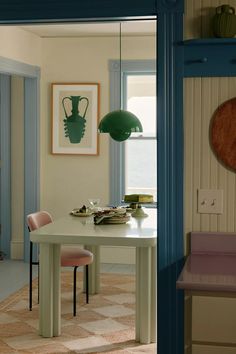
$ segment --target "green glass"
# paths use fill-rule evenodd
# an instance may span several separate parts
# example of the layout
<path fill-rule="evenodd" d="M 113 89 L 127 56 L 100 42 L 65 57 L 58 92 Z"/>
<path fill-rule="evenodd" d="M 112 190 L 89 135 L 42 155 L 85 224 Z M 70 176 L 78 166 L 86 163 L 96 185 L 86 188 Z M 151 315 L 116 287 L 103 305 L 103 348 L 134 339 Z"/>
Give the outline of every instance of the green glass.
<path fill-rule="evenodd" d="M 216 9 L 216 14 L 214 15 L 212 24 L 213 28 L 213 32 L 215 37 L 224 38 L 231 38 L 235 36 L 236 32 L 236 21 L 235 10 L 232 6 L 225 4 L 224 5 L 218 6 Z"/>
<path fill-rule="evenodd" d="M 99 133 L 109 133 L 113 140 L 119 141 L 123 141 L 129 138 L 132 133 L 139 132 L 143 131 L 142 125 L 138 118 L 132 113 L 124 110 L 118 110 L 111 112 L 104 116 L 99 125 L 98 129 Z"/>

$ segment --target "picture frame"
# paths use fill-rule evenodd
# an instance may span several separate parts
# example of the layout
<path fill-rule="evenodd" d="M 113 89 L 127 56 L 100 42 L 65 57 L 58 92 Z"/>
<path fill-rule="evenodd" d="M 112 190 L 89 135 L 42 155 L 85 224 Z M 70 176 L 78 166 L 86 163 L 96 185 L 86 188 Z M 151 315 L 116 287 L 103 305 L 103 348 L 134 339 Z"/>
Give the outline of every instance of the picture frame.
<path fill-rule="evenodd" d="M 52 83 L 52 154 L 88 155 L 98 155 L 99 151 L 98 131 L 100 83 Z"/>

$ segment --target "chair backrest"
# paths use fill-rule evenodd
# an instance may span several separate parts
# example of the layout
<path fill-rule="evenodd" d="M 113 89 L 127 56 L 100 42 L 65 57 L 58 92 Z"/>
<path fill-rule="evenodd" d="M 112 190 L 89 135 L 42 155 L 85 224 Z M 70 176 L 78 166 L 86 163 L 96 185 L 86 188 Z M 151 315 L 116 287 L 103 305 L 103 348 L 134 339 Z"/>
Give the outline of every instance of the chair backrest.
<path fill-rule="evenodd" d="M 32 213 L 27 216 L 27 222 L 29 230 L 30 231 L 32 231 L 38 229 L 38 228 L 50 223 L 53 221 L 51 216 L 48 212 L 44 211 L 40 211 L 38 212 Z"/>

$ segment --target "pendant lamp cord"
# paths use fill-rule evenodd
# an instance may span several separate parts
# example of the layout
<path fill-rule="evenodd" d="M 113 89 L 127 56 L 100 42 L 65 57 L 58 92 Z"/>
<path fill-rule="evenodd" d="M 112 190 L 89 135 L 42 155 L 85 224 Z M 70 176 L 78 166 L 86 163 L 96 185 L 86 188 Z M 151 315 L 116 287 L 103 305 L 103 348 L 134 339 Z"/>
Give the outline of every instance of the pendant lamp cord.
<path fill-rule="evenodd" d="M 120 60 L 120 109 L 122 109 L 122 98 L 121 100 L 122 96 L 122 69 L 121 65 L 122 67 L 121 52 L 122 48 L 121 47 L 121 21 L 120 23 L 120 39 L 119 43 L 120 55 L 119 62 Z"/>

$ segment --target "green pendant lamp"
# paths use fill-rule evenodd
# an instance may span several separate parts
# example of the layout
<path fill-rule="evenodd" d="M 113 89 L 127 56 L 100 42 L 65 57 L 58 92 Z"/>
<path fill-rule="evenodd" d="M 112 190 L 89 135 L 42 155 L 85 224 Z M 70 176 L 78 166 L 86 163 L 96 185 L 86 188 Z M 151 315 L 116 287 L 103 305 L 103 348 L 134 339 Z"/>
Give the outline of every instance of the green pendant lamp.
<path fill-rule="evenodd" d="M 103 117 L 98 127 L 98 133 L 109 133 L 112 139 L 120 142 L 125 140 L 130 137 L 131 133 L 138 132 L 142 132 L 143 130 L 142 125 L 138 118 L 134 114 L 130 112 L 125 110 L 120 109 L 110 112 Z M 122 72 L 121 67 L 121 22 L 120 25 L 120 107 L 121 105 L 121 76 Z"/>

